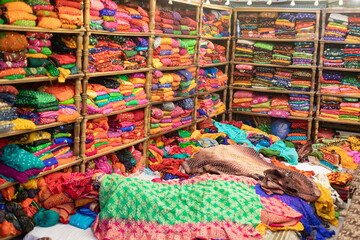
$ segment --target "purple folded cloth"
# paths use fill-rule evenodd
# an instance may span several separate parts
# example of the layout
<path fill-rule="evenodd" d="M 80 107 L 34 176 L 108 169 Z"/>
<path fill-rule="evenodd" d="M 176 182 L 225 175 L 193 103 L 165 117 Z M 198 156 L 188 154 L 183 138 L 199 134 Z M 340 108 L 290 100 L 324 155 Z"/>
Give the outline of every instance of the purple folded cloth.
<path fill-rule="evenodd" d="M 27 182 L 29 177 L 35 176 L 39 174 L 42 170 L 43 169 L 38 169 L 34 168 L 21 172 L 2 163 L 0 163 L 0 175 L 5 176 L 3 177 L 9 178 L 8 180 L 12 179 L 17 182 L 21 183 L 25 183 Z"/>
<path fill-rule="evenodd" d="M 13 68 L 23 68 L 27 66 L 27 60 L 25 60 L 18 62 L 9 62 L 0 60 L 0 68 L 1 70 L 5 70 Z"/>
<path fill-rule="evenodd" d="M 74 156 L 73 151 L 70 151 L 70 152 L 60 155 L 56 157 L 57 161 L 59 159 L 63 159 L 70 158 Z"/>
<path fill-rule="evenodd" d="M 172 119 L 163 119 L 159 122 L 162 123 L 171 123 L 172 121 Z"/>
<path fill-rule="evenodd" d="M 143 78 L 144 79 L 145 78 L 145 74 L 143 73 L 132 73 L 127 75 L 129 76 L 127 77 L 134 78 Z"/>
<path fill-rule="evenodd" d="M 183 30 L 181 31 L 183 35 L 189 35 L 189 31 L 187 30 Z"/>
<path fill-rule="evenodd" d="M 157 90 L 158 89 L 158 85 L 157 84 L 153 84 L 152 86 L 152 90 Z"/>
<path fill-rule="evenodd" d="M 162 28 L 163 32 L 166 34 L 173 34 L 173 29 L 167 28 Z"/>
<path fill-rule="evenodd" d="M 121 137 L 122 132 L 120 131 L 108 131 L 107 135 L 110 139 L 111 138 Z"/>

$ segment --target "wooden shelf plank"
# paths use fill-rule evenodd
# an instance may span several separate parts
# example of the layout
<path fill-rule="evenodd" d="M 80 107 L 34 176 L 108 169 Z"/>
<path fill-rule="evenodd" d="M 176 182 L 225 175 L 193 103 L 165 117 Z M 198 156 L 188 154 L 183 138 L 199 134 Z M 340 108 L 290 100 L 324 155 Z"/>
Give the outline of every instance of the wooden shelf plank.
<path fill-rule="evenodd" d="M 232 38 L 230 36 L 226 37 L 219 37 L 209 36 L 205 36 L 201 35 L 202 40 L 203 39 L 212 40 L 228 40 Z"/>
<path fill-rule="evenodd" d="M 91 160 L 108 154 L 124 149 L 138 144 L 144 142 L 148 140 L 148 137 L 146 137 L 132 142 L 130 143 L 119 145 L 121 146 L 114 147 L 110 150 L 90 156 L 83 158 L 83 160 L 85 163 Z"/>
<path fill-rule="evenodd" d="M 360 69 L 343 68 L 330 67 L 319 67 L 319 69 L 333 71 L 337 71 L 352 72 L 360 72 Z"/>
<path fill-rule="evenodd" d="M 223 111 L 223 112 L 216 114 L 215 114 L 211 116 L 208 117 L 213 118 L 214 118 L 221 115 L 226 113 L 226 111 Z M 197 119 L 196 122 L 197 123 L 199 123 L 209 118 L 205 117 L 202 117 L 204 118 Z"/>
<path fill-rule="evenodd" d="M 342 97 L 347 98 L 359 98 L 360 100 L 360 95 L 348 94 L 341 94 L 325 93 L 318 92 L 315 94 L 319 95 L 324 96 Z"/>
<path fill-rule="evenodd" d="M 119 32 L 117 31 L 113 32 L 102 30 L 93 30 L 89 29 L 88 32 L 92 34 L 101 35 L 108 35 L 121 36 L 138 37 L 149 37 L 153 35 L 152 33 L 148 32 Z"/>
<path fill-rule="evenodd" d="M 101 114 L 85 115 L 84 118 L 88 120 L 96 119 L 99 118 L 107 116 L 110 116 L 127 112 L 133 111 L 139 109 L 145 108 L 150 105 L 148 102 L 147 104 L 139 105 L 138 105 L 134 107 L 127 108 L 120 110 L 114 111 L 110 113 L 105 114 Z"/>
<path fill-rule="evenodd" d="M 56 77 L 50 78 L 45 76 L 43 77 L 31 77 L 20 79 L 13 80 L 5 79 L 0 79 L 0 84 L 16 84 L 25 83 L 44 82 L 49 81 L 53 82 L 57 82 L 58 78 L 59 77 Z M 84 77 L 84 75 L 83 73 L 79 73 L 79 74 L 70 75 L 65 79 L 67 80 L 79 78 Z"/>
<path fill-rule="evenodd" d="M 159 33 L 155 33 L 155 36 L 158 37 L 163 37 L 178 38 L 186 38 L 195 39 L 199 38 L 199 35 L 185 35 L 169 34 Z"/>
<path fill-rule="evenodd" d="M 168 102 L 173 102 L 185 99 L 190 98 L 197 96 L 197 94 L 192 94 L 194 95 L 190 95 L 185 97 L 175 97 L 173 100 L 169 101 L 157 101 L 151 102 L 151 105 L 157 105 Z"/>
<path fill-rule="evenodd" d="M 194 67 L 197 67 L 197 65 L 193 64 L 191 65 L 184 66 L 168 67 L 154 68 L 154 70 L 164 71 L 168 71 L 179 70 L 186 69 Z"/>
<path fill-rule="evenodd" d="M 135 73 L 146 72 L 151 70 L 154 68 L 139 68 L 141 69 L 126 70 L 118 71 L 104 72 L 86 73 L 86 76 L 89 77 L 95 77 L 108 76 L 119 75 Z"/>
<path fill-rule="evenodd" d="M 323 122 L 334 123 L 338 124 L 351 125 L 355 125 L 360 126 L 360 122 L 350 121 L 339 120 L 323 119 L 319 118 L 315 118 L 316 121 Z"/>
<path fill-rule="evenodd" d="M 170 130 L 163 132 L 162 132 L 155 134 L 149 136 L 149 139 L 154 138 L 170 133 L 184 128 L 189 127 L 195 124 L 196 122 L 197 121 L 192 121 L 194 122 L 190 123 L 180 126 L 176 128 L 174 128 Z"/>
<path fill-rule="evenodd" d="M 267 114 L 257 113 L 251 112 L 235 111 L 230 109 L 227 111 L 231 111 L 234 114 L 240 114 L 252 116 L 253 116 L 270 117 L 272 117 Z M 312 117 L 302 117 L 290 116 L 287 118 L 284 119 L 302 120 L 312 120 Z"/>
<path fill-rule="evenodd" d="M 229 64 L 229 63 L 227 60 L 226 62 L 216 63 L 201 65 L 200 63 L 200 67 L 202 68 L 209 67 L 213 67 L 225 65 Z"/>
<path fill-rule="evenodd" d="M 265 64 L 255 63 L 241 62 L 237 61 L 233 61 L 230 63 L 234 64 L 251 65 L 256 66 L 273 67 L 282 68 L 286 68 L 303 69 L 315 69 L 318 67 L 314 65 L 310 66 L 302 66 L 292 65 L 286 66 L 271 64 Z"/>
<path fill-rule="evenodd" d="M 5 31 L 13 31 L 32 32 L 40 32 L 51 33 L 76 34 L 83 33 L 85 32 L 85 28 L 81 27 L 80 29 L 65 29 L 61 28 L 55 29 L 51 29 L 39 27 L 32 27 L 20 26 L 4 24 L 0 24 L 0 30 Z"/>
<path fill-rule="evenodd" d="M 264 88 L 248 88 L 244 87 L 230 86 L 229 88 L 235 89 L 238 90 L 250 91 L 257 92 L 277 93 L 292 94 L 302 94 L 309 95 L 313 95 L 316 93 L 309 91 L 311 92 L 300 91 L 282 90 L 262 89 Z"/>
<path fill-rule="evenodd" d="M 349 44 L 360 44 L 360 42 L 340 41 L 327 40 L 321 39 L 320 41 L 321 43 L 334 44 L 340 44 L 344 45 Z"/>
<path fill-rule="evenodd" d="M 211 91 L 200 91 L 198 92 L 198 96 L 206 95 L 217 92 L 222 91 L 228 88 L 227 86 L 223 86 L 221 87 L 220 87 Z"/>
<path fill-rule="evenodd" d="M 287 39 L 269 38 L 265 38 L 247 37 L 235 37 L 236 40 L 241 40 L 258 41 L 276 42 L 317 42 L 317 40 L 313 39 L 314 40 L 304 39 Z"/>

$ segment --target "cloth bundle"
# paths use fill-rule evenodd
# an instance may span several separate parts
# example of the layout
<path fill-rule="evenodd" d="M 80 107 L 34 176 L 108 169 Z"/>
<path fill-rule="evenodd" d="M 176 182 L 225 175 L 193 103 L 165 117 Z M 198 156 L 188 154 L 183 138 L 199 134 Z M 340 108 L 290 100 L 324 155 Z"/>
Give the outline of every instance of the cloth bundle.
<path fill-rule="evenodd" d="M 64 4 L 63 2 L 65 1 L 61 0 L 56 0 L 56 10 L 60 19 L 62 28 L 71 29 L 75 29 L 79 28 L 83 26 L 83 13 L 82 9 L 83 5 L 83 1 L 81 0 L 67 0 Z M 106 0 L 109 1 L 111 0 Z"/>
<path fill-rule="evenodd" d="M 192 39 L 180 39 L 161 37 L 155 37 L 154 42 L 153 65 L 155 68 L 166 67 L 181 66 L 185 66 L 192 65 L 194 61 L 194 57 L 195 51 L 196 40 Z"/>
<path fill-rule="evenodd" d="M 290 107 L 290 112 L 291 116 L 300 117 L 309 117 L 310 111 L 312 111 L 312 109 L 310 109 L 310 95 L 300 94 L 290 94 L 290 99 L 289 103 Z"/>
<path fill-rule="evenodd" d="M 312 78 L 313 77 L 312 74 L 311 70 L 307 70 L 303 69 L 305 70 L 295 70 L 292 75 L 291 81 L 291 85 L 290 90 L 295 91 L 310 91 Z"/>
<path fill-rule="evenodd" d="M 344 74 L 342 72 L 328 71 L 324 71 L 322 75 L 320 81 L 321 85 L 320 91 L 323 93 L 329 93 L 336 94 L 340 94 L 340 87 L 344 78 Z"/>
<path fill-rule="evenodd" d="M 252 41 L 242 40 L 238 39 L 236 43 L 235 52 L 235 60 L 243 62 L 253 62 L 254 54 L 254 44 L 257 42 Z"/>
<path fill-rule="evenodd" d="M 360 69 L 360 45 L 351 44 L 347 44 L 343 50 L 344 53 L 343 58 L 344 64 L 344 68 L 359 69 Z"/>
<path fill-rule="evenodd" d="M 291 123 L 290 127 L 290 131 L 286 138 L 287 141 L 290 141 L 295 144 L 298 143 L 302 144 L 306 144 L 307 140 L 308 121 L 298 120 L 286 120 Z"/>
<path fill-rule="evenodd" d="M 276 38 L 275 33 L 275 22 L 278 17 L 278 13 L 274 12 L 261 12 L 260 14 L 259 12 L 259 17 L 258 22 L 259 20 L 258 30 L 259 36 L 260 38 L 264 38 L 271 39 Z"/>
<path fill-rule="evenodd" d="M 240 26 L 238 30 L 239 32 L 240 30 L 240 36 L 243 37 L 251 37 L 255 38 L 259 37 L 258 26 L 259 28 L 259 14 L 257 13 L 239 13 L 238 15 L 238 19 Z"/>
<path fill-rule="evenodd" d="M 275 34 L 277 38 L 282 39 L 284 38 L 289 39 L 295 39 L 296 37 L 296 32 L 295 27 L 296 17 L 294 14 L 290 13 L 279 13 L 279 15 L 275 22 L 276 29 L 275 30 Z"/>
<path fill-rule="evenodd" d="M 57 119 L 59 112 L 59 103 L 55 96 L 51 94 L 44 92 L 29 90 L 19 90 L 19 93 L 16 98 L 15 105 L 17 107 L 17 111 L 19 118 L 27 119 L 33 122 L 38 125 L 47 124 L 53 123 L 57 121 Z"/>
<path fill-rule="evenodd" d="M 189 68 L 184 70 L 179 70 L 175 73 L 179 76 L 173 78 L 176 79 L 181 78 L 180 84 L 177 87 L 175 83 L 173 80 L 172 88 L 175 92 L 174 96 L 177 97 L 186 97 L 195 94 L 195 89 L 197 85 L 195 79 L 197 69 L 194 66 L 193 68 Z"/>
<path fill-rule="evenodd" d="M 197 24 L 195 20 L 189 17 L 183 17 L 179 12 L 173 11 L 166 9 L 162 9 L 160 10 L 156 10 L 155 13 L 155 32 L 158 33 L 172 34 L 181 35 L 197 35 Z"/>
<path fill-rule="evenodd" d="M 276 95 L 272 97 L 270 107 L 269 116 L 273 117 L 286 118 L 290 116 L 289 109 L 290 111 L 289 102 L 289 96 L 285 95 Z"/>
<path fill-rule="evenodd" d="M 200 54 L 199 59 L 200 65 L 204 65 L 208 64 L 225 62 L 226 60 L 226 51 L 225 47 L 218 44 L 216 44 L 208 40 L 201 40 L 200 47 Z"/>
<path fill-rule="evenodd" d="M 108 31 L 113 32 L 117 30 L 117 19 L 115 19 L 115 16 L 117 12 L 118 7 L 116 3 L 114 1 L 108 0 L 107 1 L 101 0 L 94 0 L 90 1 L 90 28 L 94 30 L 104 30 Z"/>
<path fill-rule="evenodd" d="M 174 97 L 175 93 L 173 90 L 177 89 L 181 83 L 181 79 L 179 75 L 174 72 L 170 72 L 164 73 L 160 71 L 157 70 L 153 72 L 153 80 L 152 85 L 151 100 L 154 101 L 172 101 Z"/>
<path fill-rule="evenodd" d="M 276 44 L 269 42 L 256 42 L 254 45 L 254 58 L 253 62 L 256 63 L 266 64 L 270 64 L 271 62 L 273 51 L 274 45 Z"/>
<path fill-rule="evenodd" d="M 346 36 L 348 31 L 349 19 L 347 15 L 335 13 L 331 13 L 328 18 L 328 22 L 326 27 L 325 30 L 324 40 L 339 41 L 345 41 Z"/>
<path fill-rule="evenodd" d="M 49 0 L 39 1 L 32 1 L 30 0 L 26 2 L 31 6 L 35 13 L 37 17 L 37 26 L 40 27 L 46 28 L 55 29 L 62 27 L 62 22 L 60 21 L 58 13 L 63 12 L 69 9 L 71 9 L 71 6 L 67 6 L 65 5 L 60 7 L 65 7 L 65 9 L 63 8 L 59 10 L 61 11 L 55 12 L 54 10 L 54 6 L 52 6 Z M 56 6 L 58 6 L 58 1 L 56 1 Z M 63 27 L 66 28 L 66 25 Z"/>
<path fill-rule="evenodd" d="M 274 45 L 273 49 L 273 53 L 271 61 L 271 64 L 286 66 L 290 65 L 291 63 L 292 58 L 292 54 L 294 51 L 293 46 L 294 48 L 293 44 L 283 44 L 285 43 L 279 44 L 278 43 Z"/>
<path fill-rule="evenodd" d="M 325 48 L 323 55 L 323 62 L 324 66 L 329 67 L 343 68 L 344 66 L 344 49 L 335 47 L 328 47 L 330 48 Z"/>
<path fill-rule="evenodd" d="M 316 18 L 316 14 L 314 13 L 297 13 L 296 18 L 296 23 L 295 27 L 296 33 L 296 39 L 314 39 L 315 37 L 315 30 Z"/>
<path fill-rule="evenodd" d="M 352 121 L 359 122 L 360 110 L 360 103 L 359 99 L 349 98 L 350 102 L 345 99 L 341 104 L 340 102 L 339 119 L 339 120 L 344 121 Z"/>
<path fill-rule="evenodd" d="M 235 67 L 235 70 L 233 74 L 233 84 L 237 86 L 250 87 L 252 86 L 253 78 L 254 80 L 255 67 L 250 65 L 242 65 L 237 64 Z"/>
<path fill-rule="evenodd" d="M 148 38 L 136 37 L 108 36 L 96 35 L 96 39 L 92 39 L 94 44 L 89 49 L 89 72 L 96 72 L 119 71 L 126 69 L 137 69 L 146 66 L 147 53 L 148 47 Z"/>
<path fill-rule="evenodd" d="M 289 89 L 290 89 L 292 80 L 292 75 L 293 73 L 292 69 L 286 69 L 276 68 L 275 73 L 270 85 L 270 89 L 280 90 Z"/>
<path fill-rule="evenodd" d="M 224 72 L 219 69 L 214 67 L 211 67 L 207 68 L 201 68 L 199 71 L 198 90 L 202 92 L 203 91 L 212 91 L 218 88 L 223 86 L 227 83 L 228 79 L 228 76 L 223 73 Z"/>
<path fill-rule="evenodd" d="M 207 12 L 203 11 L 202 16 L 202 27 L 203 25 L 202 34 L 203 36 L 216 37 L 228 37 L 230 36 L 229 29 L 230 16 L 229 12 L 224 10 L 222 11 L 214 10 L 210 10 L 210 12 Z"/>
<path fill-rule="evenodd" d="M 17 119 L 18 117 L 16 111 L 16 107 L 14 107 L 14 106 L 16 99 L 16 95 L 18 94 L 18 90 L 14 87 L 10 85 L 1 85 L 0 88 L 0 132 L 2 133 L 7 132 L 13 130 L 15 125 L 13 121 Z"/>
<path fill-rule="evenodd" d="M 348 33 L 346 37 L 345 41 L 356 42 L 360 42 L 360 18 L 359 14 L 350 14 L 348 20 L 349 20 L 348 27 Z"/>
<path fill-rule="evenodd" d="M 325 96 L 323 96 L 321 97 L 320 108 L 320 113 L 319 118 L 324 119 L 337 120 L 339 119 L 340 111 L 340 105 L 342 101 L 342 98 Z"/>
<path fill-rule="evenodd" d="M 251 103 L 253 99 L 254 95 L 254 93 L 250 91 L 236 91 L 233 96 L 232 109 L 236 111 L 252 112 L 251 111 Z"/>
<path fill-rule="evenodd" d="M 32 7 L 23 1 L 8 1 L 3 4 L 4 8 L 4 10 L 1 17 L 5 18 L 7 24 L 21 26 L 35 27 L 36 25 L 37 16 L 35 15 L 33 10 Z"/>
<path fill-rule="evenodd" d="M 222 113 L 225 111 L 225 105 L 222 101 L 219 94 L 213 93 L 212 94 L 199 96 L 198 104 L 197 109 L 197 118 L 210 117 L 210 118 Z"/>
<path fill-rule="evenodd" d="M 312 42 L 295 42 L 295 50 L 292 55 L 292 65 L 305 66 L 311 66 L 313 63 L 314 43 Z"/>
<path fill-rule="evenodd" d="M 268 88 L 272 82 L 274 76 L 275 70 L 275 68 L 269 67 L 256 67 L 255 75 L 252 81 L 252 87 L 255 88 Z"/>

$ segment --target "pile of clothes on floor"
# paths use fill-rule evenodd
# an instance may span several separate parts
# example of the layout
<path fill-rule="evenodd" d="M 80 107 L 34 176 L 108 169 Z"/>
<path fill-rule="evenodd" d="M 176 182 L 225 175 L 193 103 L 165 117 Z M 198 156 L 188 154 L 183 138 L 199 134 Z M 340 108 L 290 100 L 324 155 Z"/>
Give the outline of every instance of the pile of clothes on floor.
<path fill-rule="evenodd" d="M 200 95 L 198 98 L 197 114 L 197 118 L 201 118 L 212 117 L 216 116 L 225 112 L 225 105 L 222 101 L 220 95 L 216 93 L 211 93 L 213 94 L 204 95 Z"/>
<path fill-rule="evenodd" d="M 110 36 L 98 35 L 91 35 L 89 39 L 89 69 L 88 69 L 90 73 L 99 72 L 118 71 L 134 69 L 138 69 L 146 66 L 147 54 L 148 49 L 149 45 L 148 38 L 136 37 Z"/>
<path fill-rule="evenodd" d="M 231 20 L 229 11 L 223 10 L 222 11 L 211 9 L 213 10 L 204 10 L 202 14 L 202 27 L 203 25 L 202 34 L 203 36 L 212 37 L 229 37 L 230 35 L 230 29 L 229 31 L 230 24 L 230 20 Z"/>
<path fill-rule="evenodd" d="M 50 33 L 41 33 L 29 32 L 24 34 L 15 32 L 1 32 L 0 37 L 0 65 L 2 70 L 0 73 L 0 78 L 7 79 L 19 79 L 27 77 L 38 77 L 45 76 L 58 77 L 58 82 L 64 82 L 69 75 L 77 74 L 80 70 L 76 65 L 76 37 L 69 35 L 62 36 L 63 41 L 57 41 L 57 43 L 52 46 L 52 39 L 57 39 Z M 72 39 L 72 43 L 71 48 L 66 46 L 70 43 L 70 39 Z"/>
<path fill-rule="evenodd" d="M 1 167 L 0 178 L 10 182 L 26 183 L 28 180 L 37 176 L 42 172 L 52 170 L 60 166 L 74 162 L 76 159 L 73 152 L 73 146 L 74 142 L 73 138 L 74 124 L 69 124 L 47 130 L 33 132 L 17 136 L 2 140 L 0 163 Z"/>
<path fill-rule="evenodd" d="M 276 95 L 272 96 L 268 94 L 262 94 L 249 91 L 236 91 L 233 96 L 232 109 L 236 111 L 251 112 L 265 114 L 267 114 L 272 117 L 282 118 L 286 118 L 290 116 L 308 117 L 310 108 L 310 96 L 308 95 L 295 94 L 283 95 Z"/>
<path fill-rule="evenodd" d="M 319 115 L 319 118 L 324 119 L 335 120 L 348 121 L 359 122 L 360 110 L 360 99 L 358 98 L 345 97 L 327 96 L 321 96 Z"/>
<path fill-rule="evenodd" d="M 203 66 L 207 64 L 218 63 L 226 62 L 226 49 L 224 46 L 214 43 L 209 40 L 201 40 L 200 46 L 199 63 Z"/>
<path fill-rule="evenodd" d="M 169 72 L 162 72 L 157 70 L 153 72 L 151 97 L 152 101 L 172 101 L 176 97 L 186 97 L 194 94 L 196 86 L 195 78 L 196 74 L 196 67 L 186 69 Z"/>
<path fill-rule="evenodd" d="M 88 95 L 87 102 L 87 114 L 105 114 L 124 109 L 146 104 L 147 102 L 145 88 L 146 77 L 144 73 L 131 73 L 133 74 L 121 75 L 116 75 L 109 77 L 94 78 L 90 78 L 88 82 L 87 95 Z"/>
<path fill-rule="evenodd" d="M 213 67 L 210 67 L 206 68 L 200 68 L 199 73 L 199 77 L 197 87 L 198 85 L 198 91 L 202 92 L 205 91 L 212 91 L 220 87 L 225 86 L 228 80 L 228 76 L 224 74 L 224 72 L 218 68 Z"/>
<path fill-rule="evenodd" d="M 162 9 L 160 10 L 156 9 L 155 12 L 155 32 L 158 33 L 170 34 L 183 35 L 196 35 L 198 34 L 197 29 L 197 24 L 193 17 L 191 18 L 187 16 L 182 16 L 179 12 L 166 9 Z"/>
<path fill-rule="evenodd" d="M 249 65 L 235 64 L 234 79 L 234 85 L 239 86 L 253 88 L 258 88 L 280 90 L 284 90 L 286 89 L 296 91 L 304 91 L 309 92 L 311 88 L 312 72 L 309 70 L 298 70 L 288 69 L 269 67 L 256 67 Z"/>
<path fill-rule="evenodd" d="M 141 109 L 125 113 L 118 114 L 110 117 L 104 117 L 92 120 L 87 122 L 86 139 L 86 156 L 91 156 L 105 152 L 110 150 L 115 147 L 130 143 L 134 141 L 142 139 L 145 135 L 144 124 L 144 110 Z"/>
<path fill-rule="evenodd" d="M 189 124 L 193 122 L 192 113 L 195 107 L 193 101 L 190 97 L 185 99 L 174 102 L 170 102 L 164 103 L 158 107 L 159 106 L 152 106 L 151 109 L 150 132 L 151 135 L 156 134 L 161 132 L 165 132 L 183 125 Z"/>
<path fill-rule="evenodd" d="M 322 93 L 339 94 L 348 94 L 350 98 L 351 96 L 352 95 L 359 95 L 360 93 L 360 74 L 345 73 L 336 71 L 323 71 L 323 73 L 320 80 L 321 85 L 320 86 L 320 90 Z"/>
<path fill-rule="evenodd" d="M 90 29 L 95 30 L 103 30 L 113 32 L 117 31 L 122 32 L 149 32 L 149 12 L 143 8 L 135 4 L 129 3 L 125 5 L 119 5 L 115 2 L 110 0 L 105 1 L 99 0 L 90 0 Z"/>
<path fill-rule="evenodd" d="M 360 42 L 360 29 L 359 31 L 360 23 L 360 18 L 359 14 L 347 14 L 331 13 L 328 17 L 328 22 L 326 27 L 324 39 L 334 41 L 339 41 Z"/>
<path fill-rule="evenodd" d="M 77 29 L 83 26 L 83 11 L 82 11 L 84 3 L 82 0 L 71 0 L 65 1 L 55 0 L 55 7 L 49 0 L 37 1 L 26 0 L 28 1 L 2 1 L 1 4 L 4 8 L 1 15 L 4 19 L 1 24 L 6 24 L 29 27 L 40 27 L 52 29 L 62 28 L 67 29 Z"/>
<path fill-rule="evenodd" d="M 154 68 L 184 66 L 192 65 L 194 63 L 194 59 L 196 40 L 194 39 L 166 38 L 168 37 L 155 37 L 154 41 L 153 64 L 152 62 Z"/>

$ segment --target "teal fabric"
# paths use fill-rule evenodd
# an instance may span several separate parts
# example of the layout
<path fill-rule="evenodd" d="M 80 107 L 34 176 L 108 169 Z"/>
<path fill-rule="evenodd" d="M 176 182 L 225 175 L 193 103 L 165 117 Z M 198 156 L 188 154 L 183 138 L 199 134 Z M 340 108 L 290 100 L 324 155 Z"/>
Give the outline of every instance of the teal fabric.
<path fill-rule="evenodd" d="M 55 225 L 59 222 L 60 216 L 58 213 L 52 210 L 47 210 L 43 208 L 41 208 L 34 216 L 34 221 L 35 219 L 36 226 L 45 227 L 51 227 Z"/>
<path fill-rule="evenodd" d="M 283 141 L 277 141 L 277 142 L 271 145 L 268 149 L 280 151 L 280 156 L 284 158 L 292 165 L 297 165 L 298 163 L 298 155 L 295 149 L 293 148 L 287 147 Z"/>
<path fill-rule="evenodd" d="M 76 227 L 83 229 L 87 229 L 88 228 L 92 225 L 95 220 L 95 217 L 86 215 L 79 212 L 76 213 L 70 217 L 70 219 L 69 224 Z"/>

